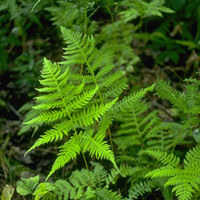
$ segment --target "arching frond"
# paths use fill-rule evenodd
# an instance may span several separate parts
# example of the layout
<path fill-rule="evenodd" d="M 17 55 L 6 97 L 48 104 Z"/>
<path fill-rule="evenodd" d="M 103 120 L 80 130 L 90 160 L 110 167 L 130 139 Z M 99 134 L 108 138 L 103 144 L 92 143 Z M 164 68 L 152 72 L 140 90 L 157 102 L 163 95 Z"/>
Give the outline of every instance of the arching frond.
<path fill-rule="evenodd" d="M 79 134 L 80 140 L 80 145 L 82 145 L 83 151 L 84 152 L 89 151 L 89 152 L 91 156 L 95 155 L 98 158 L 103 158 L 109 160 L 116 166 L 115 159 L 114 160 L 114 155 L 106 141 L 103 141 L 105 134 L 100 133 L 102 132 L 97 133 L 93 138 L 93 131 L 89 130 L 91 131 L 87 131 L 82 134 Z"/>
<path fill-rule="evenodd" d="M 154 187 L 155 187 L 152 181 L 145 181 L 137 183 L 130 187 L 129 192 L 128 198 L 125 199 L 128 200 L 132 200 L 133 198 L 136 199 L 140 196 L 143 196 L 145 193 L 150 192 L 151 192 Z"/>
<path fill-rule="evenodd" d="M 107 111 L 114 105 L 117 100 L 118 99 L 116 99 L 111 102 L 104 104 L 96 105 L 92 105 L 86 109 L 84 109 L 78 113 L 73 115 L 72 118 L 75 124 L 77 124 L 81 126 L 87 126 L 91 124 L 93 124 L 94 120 L 97 121 L 100 117 L 101 116 L 107 112 L 105 111 Z"/>
<path fill-rule="evenodd" d="M 157 93 L 161 98 L 165 98 L 169 100 L 173 105 L 177 107 L 181 110 L 184 111 L 186 108 L 186 104 L 187 106 L 185 99 L 185 95 L 177 90 L 172 90 L 172 86 L 171 88 L 169 81 L 168 83 L 160 79 L 160 80 L 157 81 L 156 85 L 157 89 Z"/>
<path fill-rule="evenodd" d="M 123 111 L 131 108 L 133 104 L 143 97 L 144 97 L 147 92 L 149 91 L 153 91 L 153 90 L 155 86 L 155 84 L 152 85 L 146 88 L 142 89 L 137 92 L 133 92 L 135 93 L 128 95 L 130 96 L 125 97 L 120 101 L 116 103 L 115 107 L 114 107 L 116 111 L 120 111 L 119 110 Z"/>
<path fill-rule="evenodd" d="M 51 142 L 56 141 L 59 139 L 62 140 L 63 136 L 64 135 L 68 135 L 68 133 L 73 127 L 70 121 L 63 121 L 63 122 L 59 124 L 55 124 L 52 129 L 48 130 L 43 133 L 45 134 L 41 136 L 28 151 L 27 151 L 25 155 L 29 152 L 36 148 L 40 146 Z"/>
<path fill-rule="evenodd" d="M 178 167 L 180 163 L 180 159 L 172 154 L 168 154 L 167 152 L 163 152 L 159 150 L 155 151 L 157 150 L 146 150 L 146 153 L 152 156 L 161 162 L 162 164 L 171 166 L 176 168 L 177 167 Z"/>
<path fill-rule="evenodd" d="M 79 154 L 81 149 L 79 144 L 79 140 L 77 136 L 73 136 L 75 137 L 72 137 L 62 146 L 59 148 L 61 149 L 59 153 L 57 158 L 54 163 L 51 170 L 48 175 L 47 178 L 48 179 L 54 172 L 62 167 L 68 162 L 72 159 L 76 158 L 77 154 Z"/>

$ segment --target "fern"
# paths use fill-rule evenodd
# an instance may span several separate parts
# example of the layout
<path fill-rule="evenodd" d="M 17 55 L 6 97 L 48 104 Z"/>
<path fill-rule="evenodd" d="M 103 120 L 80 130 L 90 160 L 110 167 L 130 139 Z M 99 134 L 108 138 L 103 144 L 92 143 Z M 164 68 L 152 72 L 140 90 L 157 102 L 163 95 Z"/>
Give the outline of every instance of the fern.
<path fill-rule="evenodd" d="M 180 163 L 180 159 L 176 157 L 172 154 L 168 155 L 166 152 L 158 151 L 147 150 L 146 152 L 150 155 L 152 156 L 161 162 L 162 164 L 171 166 L 177 168 Z"/>
<path fill-rule="evenodd" d="M 42 199 L 46 200 L 61 199 L 65 200 L 72 199 L 78 199 L 82 200 L 89 199 L 103 199 L 107 200 L 108 198 L 112 200 L 123 200 L 122 196 L 116 192 L 112 191 L 108 186 L 105 186 L 105 180 L 107 177 L 107 171 L 100 164 L 92 162 L 93 163 L 91 163 L 94 167 L 93 171 L 88 172 L 85 168 L 79 171 L 77 170 L 73 172 L 72 173 L 70 177 L 66 180 L 59 179 L 55 183 L 43 182 L 37 185 L 37 187 L 32 191 L 28 193 L 34 195 L 36 200 L 43 198 Z M 21 187 L 25 192 L 27 188 L 22 185 Z M 90 176 L 87 176 L 89 172 Z M 26 180 L 29 181 L 29 179 Z"/>
<path fill-rule="evenodd" d="M 158 80 L 157 83 L 157 94 L 162 98 L 167 98 L 171 103 L 177 107 L 182 111 L 185 111 L 186 107 L 186 103 L 184 94 L 179 92 L 180 91 L 174 90 L 172 90 L 171 86 L 167 83 L 162 80 Z"/>
<path fill-rule="evenodd" d="M 69 141 L 65 145 L 61 146 L 61 150 L 47 178 L 64 165 L 79 154 L 82 147 L 82 151 L 90 151 L 91 156 L 95 154 L 98 158 L 109 158 L 114 165 L 115 163 L 113 154 L 108 145 L 102 140 L 105 136 L 106 127 L 99 137 L 90 137 L 83 134 L 78 135 L 75 127 L 81 127 L 84 129 L 99 120 L 115 103 L 117 99 L 107 103 L 103 103 L 99 104 L 95 103 L 90 103 L 92 99 L 99 89 L 98 84 L 93 90 L 88 90 L 84 89 L 85 83 L 83 79 L 81 83 L 72 85 L 69 80 L 70 76 L 68 68 L 66 70 L 62 70 L 58 64 L 53 64 L 45 58 L 44 60 L 44 65 L 41 76 L 44 78 L 40 82 L 44 87 L 37 89 L 39 92 L 44 94 L 36 98 L 38 105 L 34 106 L 33 108 L 40 111 L 38 115 L 24 124 L 35 126 L 38 123 L 53 123 L 53 128 L 45 132 L 28 151 L 28 152 L 41 145 L 63 138 L 63 135 L 69 135 L 70 131 L 73 130 L 75 135 L 70 137 Z M 86 59 L 84 62 L 88 62 L 85 55 L 89 55 L 86 48 L 79 45 L 75 39 L 71 41 L 79 47 L 80 52 L 74 56 L 70 55 L 71 62 L 76 63 L 77 59 L 80 55 L 79 54 L 81 51 L 82 58 Z M 93 44 L 94 40 L 88 40 L 89 44 L 94 48 Z M 72 48 L 68 48 L 68 52 L 70 52 Z M 95 146 L 92 143 L 96 141 Z M 69 32 L 68 36 L 73 33 Z M 69 39 L 73 39 L 72 35 Z"/>
<path fill-rule="evenodd" d="M 175 12 L 174 11 L 164 6 L 163 7 L 164 1 L 157 0 L 153 0 L 149 3 L 146 2 L 142 0 L 142 1 L 137 0 L 133 2 L 125 1 L 123 1 L 123 4 L 129 7 L 131 7 L 125 11 L 123 11 L 120 13 L 122 17 L 122 19 L 126 22 L 130 21 L 140 16 L 142 18 L 148 17 L 155 16 L 163 17 L 162 12 L 171 13 Z"/>
<path fill-rule="evenodd" d="M 157 93 L 161 98 L 165 98 L 169 100 L 173 105 L 179 111 L 183 126 L 181 132 L 185 133 L 184 137 L 189 133 L 190 133 L 194 130 L 196 126 L 200 121 L 199 116 L 200 110 L 199 99 L 200 101 L 199 94 L 199 84 L 197 80 L 195 79 L 186 79 L 187 82 L 191 83 L 186 86 L 186 90 L 185 92 L 181 92 L 177 90 L 172 90 L 171 86 L 167 83 L 162 80 L 158 80 L 157 85 Z"/>
<path fill-rule="evenodd" d="M 107 57 L 101 52 L 96 49 L 95 45 L 95 41 L 93 36 L 87 37 L 89 36 L 84 36 L 80 33 L 69 30 L 65 28 L 61 27 L 61 31 L 62 31 L 65 42 L 67 44 L 67 48 L 64 49 L 66 56 L 63 57 L 67 60 L 62 62 L 62 64 L 71 66 L 79 64 L 81 67 L 86 66 L 88 71 L 90 75 L 83 75 L 82 73 L 83 69 L 81 69 L 81 75 L 72 73 L 72 77 L 76 80 L 84 79 L 86 83 L 92 85 L 92 87 L 96 86 L 100 87 L 98 93 L 102 103 L 104 98 L 114 94 L 113 98 L 118 97 L 122 90 L 126 88 L 126 82 L 121 71 L 116 71 L 113 75 L 109 75 L 114 66 L 109 63 Z M 118 88 L 116 92 L 116 87 L 110 87 L 117 84 Z M 123 78 L 123 84 L 119 84 Z"/>
<path fill-rule="evenodd" d="M 166 177 L 169 179 L 165 182 L 164 187 L 171 186 L 173 186 L 172 191 L 173 193 L 174 191 L 179 200 L 187 200 L 192 199 L 194 193 L 197 193 L 199 190 L 200 182 L 199 169 L 200 161 L 199 163 L 200 147 L 198 146 L 187 152 L 186 156 L 183 162 L 184 162 L 184 169 L 181 169 L 179 162 L 180 160 L 172 154 L 170 155 L 164 152 L 158 151 L 146 151 L 148 154 L 154 157 L 163 163 L 165 166 L 154 170 L 150 172 L 145 176 L 154 178 L 159 177 L 161 178 Z"/>
<path fill-rule="evenodd" d="M 142 145 L 146 142 L 144 141 L 149 138 L 149 135 L 152 130 L 156 127 L 158 127 L 160 122 L 158 117 L 157 116 L 156 112 L 153 112 L 145 115 L 149 109 L 149 105 L 147 103 L 140 101 L 136 100 L 132 107 L 128 107 L 119 114 L 116 118 L 119 122 L 122 122 L 119 129 L 117 133 L 117 138 L 115 139 L 115 143 L 118 144 L 118 148 L 123 150 L 127 149 L 132 146 L 137 146 Z M 158 133 L 158 131 L 155 132 Z"/>
<path fill-rule="evenodd" d="M 155 86 L 154 84 L 144 89 L 142 89 L 139 91 L 129 95 L 129 96 L 123 98 L 121 101 L 117 102 L 117 104 L 115 106 L 116 111 L 122 110 L 121 111 L 128 109 L 130 109 L 134 103 L 138 101 L 140 99 L 145 96 L 145 94 L 149 91 L 153 91 L 153 90 Z"/>
<path fill-rule="evenodd" d="M 76 158 L 77 154 L 79 154 L 81 150 L 77 136 L 73 137 L 71 137 L 64 145 L 60 147 L 61 149 L 58 155 L 58 157 L 55 161 L 49 174 L 47 177 L 47 179 L 57 170 L 64 166 L 64 165 L 72 159 Z"/>
<path fill-rule="evenodd" d="M 91 156 L 95 155 L 98 158 L 105 158 L 108 160 L 109 160 L 116 166 L 114 157 L 113 153 L 110 149 L 109 145 L 104 141 L 103 140 L 105 136 L 105 133 L 98 134 L 98 132 L 93 138 L 93 131 L 87 131 L 80 135 L 81 145 L 83 145 L 82 150 L 83 148 L 83 152 L 88 151 L 89 151 Z"/>
<path fill-rule="evenodd" d="M 132 200 L 134 197 L 135 199 L 139 197 L 139 196 L 143 196 L 145 193 L 150 192 L 151 192 L 154 187 L 155 187 L 152 181 L 148 181 L 146 182 L 142 182 L 135 184 L 132 186 L 131 187 L 129 190 L 129 197 L 125 199 L 128 200 Z"/>

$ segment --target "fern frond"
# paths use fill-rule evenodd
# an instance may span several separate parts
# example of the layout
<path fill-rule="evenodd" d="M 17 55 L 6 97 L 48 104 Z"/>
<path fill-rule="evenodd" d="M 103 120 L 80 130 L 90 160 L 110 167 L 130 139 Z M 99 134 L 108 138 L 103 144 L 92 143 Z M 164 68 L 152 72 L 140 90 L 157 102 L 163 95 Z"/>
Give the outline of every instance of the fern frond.
<path fill-rule="evenodd" d="M 125 199 L 127 200 L 138 199 L 139 196 L 143 196 L 145 193 L 150 192 L 151 192 L 154 187 L 155 187 L 152 181 L 145 181 L 137 183 L 130 187 L 129 192 L 128 198 Z"/>
<path fill-rule="evenodd" d="M 168 83 L 160 79 L 161 80 L 158 80 L 156 84 L 157 88 L 157 93 L 161 98 L 165 98 L 169 100 L 174 106 L 178 107 L 181 111 L 185 111 L 187 103 L 186 103 L 184 94 L 179 92 L 178 90 L 172 90 L 172 86 L 171 88 L 169 81 Z"/>
<path fill-rule="evenodd" d="M 91 124 L 93 124 L 94 120 L 98 121 L 99 118 L 104 114 L 114 105 L 117 100 L 118 99 L 116 99 L 111 102 L 104 104 L 96 105 L 92 105 L 86 109 L 84 107 L 83 110 L 76 114 L 76 113 L 72 115 L 72 118 L 75 124 L 77 124 L 81 126 L 87 126 Z"/>
<path fill-rule="evenodd" d="M 63 118 L 67 116 L 68 114 L 66 109 L 62 109 L 64 110 L 56 111 L 57 110 L 53 111 L 47 111 L 40 114 L 36 117 L 27 122 L 23 123 L 26 124 L 34 124 L 44 122 L 42 123 L 46 122 L 46 123 L 55 121 L 61 118 Z"/>
<path fill-rule="evenodd" d="M 116 98 L 117 97 L 127 88 L 127 79 L 125 78 L 121 78 L 121 79 L 116 81 L 114 85 L 114 86 L 107 88 L 108 90 L 105 91 L 102 96 L 104 100 L 105 99 L 106 99 L 110 97 Z"/>
<path fill-rule="evenodd" d="M 155 84 L 152 85 L 146 88 L 142 89 L 137 92 L 133 92 L 135 93 L 128 95 L 130 96 L 125 97 L 120 101 L 116 103 L 115 107 L 114 107 L 116 111 L 120 111 L 119 110 L 123 111 L 131 108 L 133 104 L 143 97 L 144 97 L 147 92 L 149 91 L 153 91 L 153 90 L 155 86 Z"/>
<path fill-rule="evenodd" d="M 106 200 L 110 199 L 108 200 L 123 200 L 122 196 L 116 192 L 114 192 L 110 190 L 109 189 L 104 187 L 105 188 L 97 188 L 96 190 L 96 194 L 98 198 L 99 199 Z"/>
<path fill-rule="evenodd" d="M 189 170 L 187 169 L 192 169 L 199 168 L 200 164 L 200 145 L 197 146 L 191 150 L 189 150 L 186 154 L 184 161 L 184 169 Z"/>
<path fill-rule="evenodd" d="M 65 42 L 68 46 L 64 49 L 66 52 L 64 58 L 67 60 L 62 63 L 67 65 L 76 64 L 83 64 L 87 63 L 88 64 L 90 58 L 94 56 L 94 55 L 91 54 L 96 54 L 95 41 L 93 37 L 94 36 L 89 37 L 81 35 L 83 34 L 81 33 L 72 31 L 63 27 L 61 27 L 61 31 L 64 38 Z"/>
<path fill-rule="evenodd" d="M 168 154 L 167 152 L 163 152 L 159 150 L 155 151 L 157 150 L 146 150 L 145 152 L 150 155 L 152 156 L 161 162 L 162 164 L 170 166 L 176 168 L 178 167 L 180 163 L 180 159 L 172 154 Z"/>
<path fill-rule="evenodd" d="M 184 171 L 182 169 L 174 168 L 170 166 L 164 166 L 166 167 L 161 167 L 152 171 L 148 173 L 147 173 L 145 177 L 150 177 L 154 178 L 159 177 L 170 177 L 175 176 L 179 174 L 184 174 Z"/>
<path fill-rule="evenodd" d="M 79 144 L 79 140 L 77 136 L 73 136 L 75 137 L 71 137 L 64 145 L 60 147 L 61 149 L 59 153 L 57 158 L 54 163 L 51 170 L 48 175 L 47 178 L 48 179 L 54 172 L 62 167 L 68 162 L 72 159 L 76 158 L 77 154 L 79 154 L 81 149 Z"/>
<path fill-rule="evenodd" d="M 123 75 L 121 71 L 118 71 L 106 77 L 106 79 L 104 79 L 104 81 L 100 84 L 100 88 L 104 87 L 108 87 L 107 88 L 112 86 L 114 82 L 118 80 L 123 77 Z"/>
<path fill-rule="evenodd" d="M 80 140 L 80 145 L 82 145 L 83 151 L 84 152 L 89 151 L 89 152 L 91 156 L 95 155 L 97 158 L 98 159 L 105 159 L 110 160 L 116 167 L 116 165 L 113 152 L 110 150 L 110 146 L 104 141 L 103 140 L 105 136 L 105 134 L 99 134 L 97 133 L 93 138 L 93 130 L 89 130 L 91 131 L 87 131 L 82 134 L 79 134 Z"/>
<path fill-rule="evenodd" d="M 60 139 L 60 141 L 63 137 L 63 133 L 64 135 L 68 135 L 68 133 L 73 127 L 70 121 L 63 121 L 63 122 L 59 124 L 55 124 L 52 129 L 49 130 L 44 132 L 44 136 L 43 134 L 34 144 L 25 154 L 26 155 L 27 153 L 40 146 L 51 142 L 56 141 Z"/>

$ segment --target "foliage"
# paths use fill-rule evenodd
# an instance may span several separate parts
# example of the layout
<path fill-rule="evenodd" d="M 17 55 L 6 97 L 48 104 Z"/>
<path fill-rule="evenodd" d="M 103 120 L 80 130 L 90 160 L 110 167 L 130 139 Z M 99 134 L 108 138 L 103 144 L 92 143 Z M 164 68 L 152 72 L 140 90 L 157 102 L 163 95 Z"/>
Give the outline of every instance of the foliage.
<path fill-rule="evenodd" d="M 180 163 L 180 159 L 175 156 L 172 154 L 166 154 L 166 152 L 156 151 L 147 151 L 148 154 L 154 157 L 158 160 L 163 164 L 166 166 L 162 167 L 161 167 L 150 172 L 145 176 L 155 178 L 159 177 L 160 178 L 164 177 L 165 181 L 167 177 L 167 180 L 164 185 L 164 187 L 174 186 L 172 188 L 172 192 L 175 192 L 178 199 L 182 200 L 186 200 L 193 199 L 193 193 L 199 193 L 199 183 L 200 185 L 199 176 L 199 170 L 198 172 L 199 164 L 199 151 L 200 147 L 198 146 L 188 151 L 184 160 L 183 159 L 184 165 L 184 169 L 182 169 Z"/>
<path fill-rule="evenodd" d="M 45 182 L 39 183 L 35 189 L 31 194 L 33 195 L 35 200 L 44 199 L 48 200 L 53 198 L 56 199 L 62 198 L 67 200 L 68 199 L 108 199 L 106 198 L 113 199 L 122 200 L 122 196 L 113 191 L 106 186 L 105 183 L 109 175 L 107 171 L 100 164 L 96 163 L 91 163 L 94 167 L 93 171 L 89 171 L 89 175 L 86 169 L 83 169 L 79 171 L 78 170 L 74 171 L 70 177 L 69 176 L 68 181 L 64 180 L 58 180 L 54 183 Z M 26 186 L 22 189 L 27 190 Z M 21 195 L 26 196 L 26 193 Z"/>
<path fill-rule="evenodd" d="M 0 21 L 2 28 L 0 32 L 1 39 L 0 46 L 0 150 L 0 188 L 1 198 L 46 200 L 61 199 L 118 199 L 131 200 L 136 199 L 195 200 L 199 199 L 199 149 L 200 133 L 199 128 L 200 120 L 199 67 L 200 55 L 198 51 L 200 46 L 199 39 L 200 34 L 199 11 L 200 7 L 198 0 L 182 0 L 175 2 L 171 0 L 116 0 L 83 0 L 79 1 L 69 0 L 50 1 L 8 0 L 2 2 L 0 9 L 1 14 Z M 16 185 L 17 192 L 13 193 Z"/>
<path fill-rule="evenodd" d="M 104 76 L 113 68 L 108 65 L 104 67 L 101 66 L 103 55 L 97 59 L 98 50 L 95 47 L 95 41 L 93 37 L 83 36 L 77 32 L 73 32 L 65 28 L 61 27 L 62 32 L 65 40 L 68 45 L 65 50 L 66 52 L 64 58 L 67 60 L 61 63 L 68 66 L 77 64 L 86 65 L 90 74 L 85 79 L 85 75 L 81 75 L 82 82 L 74 84 L 70 84 L 70 76 L 68 68 L 61 70 L 61 67 L 57 64 L 53 64 L 45 58 L 44 61 L 44 66 L 41 75 L 44 79 L 39 81 L 43 87 L 36 90 L 45 94 L 36 98 L 39 104 L 32 108 L 40 110 L 40 114 L 24 124 L 30 124 L 34 126 L 35 124 L 54 123 L 53 128 L 46 132 L 28 151 L 28 152 L 39 146 L 53 141 L 54 140 L 62 139 L 64 135 L 69 136 L 68 140 L 64 145 L 60 147 L 60 152 L 47 178 L 72 159 L 76 158 L 78 153 L 89 151 L 91 156 L 95 155 L 98 158 L 105 158 L 111 161 L 116 168 L 113 152 L 110 149 L 109 145 L 103 140 L 110 123 L 103 122 L 107 119 L 105 113 L 110 110 L 112 111 L 112 107 L 116 105 L 113 110 L 120 110 L 129 108 L 132 103 L 145 95 L 148 91 L 152 91 L 155 85 L 153 85 L 123 99 L 116 103 L 117 98 L 107 103 L 102 103 L 106 100 L 103 99 L 104 87 L 109 88 L 114 82 L 118 88 L 117 84 L 121 78 L 121 75 L 117 72 L 109 76 Z M 98 131 L 94 134 L 95 130 L 93 127 L 101 118 Z M 91 89 L 91 79 L 93 82 L 92 90 L 87 88 L 87 83 L 89 83 Z M 96 93 L 98 94 L 99 99 L 92 100 Z M 78 132 L 76 127 L 83 129 L 84 132 L 80 131 Z M 106 92 L 113 93 L 113 89 L 112 88 Z M 99 72 L 95 76 L 95 71 L 100 68 Z M 102 78 L 104 78 L 104 84 L 101 83 Z M 72 129 L 73 135 L 69 134 Z M 107 63 L 105 59 L 103 63 Z M 99 105 L 98 101 L 102 102 Z"/>

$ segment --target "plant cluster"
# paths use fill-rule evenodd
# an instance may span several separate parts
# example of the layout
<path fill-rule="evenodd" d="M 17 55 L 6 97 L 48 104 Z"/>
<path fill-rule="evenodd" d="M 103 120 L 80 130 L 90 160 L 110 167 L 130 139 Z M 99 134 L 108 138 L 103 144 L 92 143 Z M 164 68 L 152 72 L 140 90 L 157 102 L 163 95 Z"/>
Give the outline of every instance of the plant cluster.
<path fill-rule="evenodd" d="M 16 183 L 16 192 L 25 199 L 46 200 L 86 199 L 91 200 L 101 199 L 110 200 L 158 199 L 173 200 L 198 200 L 200 193 L 200 179 L 199 175 L 200 161 L 200 134 L 199 130 L 200 118 L 200 85 L 198 69 L 199 60 L 199 39 L 200 25 L 197 11 L 199 7 L 198 1 L 181 1 L 175 5 L 170 1 L 158 0 L 144 1 L 137 0 L 131 1 L 93 0 L 53 2 L 49 4 L 38 2 L 34 7 L 33 12 L 37 12 L 41 9 L 50 16 L 55 27 L 60 27 L 64 45 L 62 59 L 44 59 L 38 85 L 37 80 L 39 76 L 37 67 L 29 73 L 35 78 L 33 86 L 37 89 L 28 96 L 36 96 L 33 101 L 25 104 L 18 110 L 13 109 L 19 115 L 26 113 L 18 135 L 22 137 L 32 132 L 33 139 L 28 143 L 33 145 L 25 152 L 25 156 L 32 156 L 40 147 L 44 153 L 44 148 L 51 146 L 56 155 L 54 161 L 48 164 L 48 174 L 42 174 L 22 179 Z M 12 200 L 14 188 L 6 185 L 2 193 L 1 199 Z M 182 64 L 181 56 L 189 52 L 190 56 L 185 59 L 185 69 L 176 67 Z M 1 9 L 6 13 L 9 6 L 18 9 L 15 0 L 13 7 L 9 1 Z M 0 106 L 6 107 L 6 100 L 0 97 Z M 11 18 L 17 21 L 20 16 L 13 18 L 15 12 L 11 8 Z M 189 28 L 194 27 L 197 21 L 196 32 L 190 32 Z M 19 83 L 20 87 L 29 82 L 29 78 L 24 82 Z M 156 69 L 158 74 L 147 77 Z M 20 36 L 26 38 L 26 29 L 21 28 L 25 33 Z M 2 151 L 2 160 L 8 160 Z M 26 73 L 28 68 L 24 66 L 22 73 Z M 152 61 L 147 70 L 143 67 Z M 186 23 L 192 17 L 195 22 Z M 1 148 L 6 149 L 7 143 Z M 184 15 L 179 15 L 184 9 Z M 8 173 L 4 167 L 4 174 Z"/>

